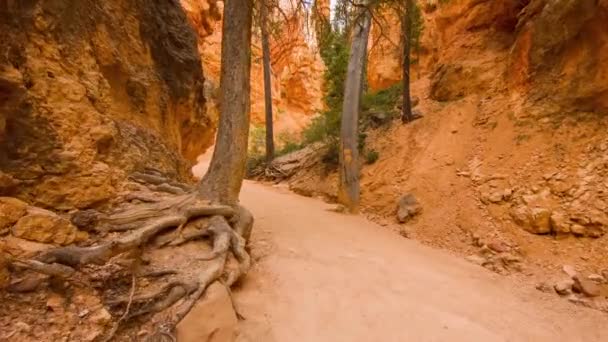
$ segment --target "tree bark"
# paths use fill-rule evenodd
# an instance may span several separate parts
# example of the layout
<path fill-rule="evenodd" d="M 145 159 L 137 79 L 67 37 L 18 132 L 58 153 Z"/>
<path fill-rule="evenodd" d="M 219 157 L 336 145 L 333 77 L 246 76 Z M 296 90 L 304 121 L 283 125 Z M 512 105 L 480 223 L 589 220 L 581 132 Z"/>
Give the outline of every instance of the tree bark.
<path fill-rule="evenodd" d="M 275 149 L 274 145 L 273 126 L 272 98 L 271 77 L 270 52 L 268 30 L 268 5 L 267 0 L 261 2 L 261 26 L 263 63 L 264 83 L 265 116 L 266 138 L 266 158 L 267 164 L 270 164 L 274 158 Z"/>
<path fill-rule="evenodd" d="M 411 104 L 410 83 L 410 65 L 411 35 L 411 31 L 412 25 L 410 15 L 411 15 L 412 5 L 411 0 L 405 0 L 405 8 L 402 15 L 403 50 L 402 67 L 403 90 L 402 117 L 402 123 L 410 122 L 413 120 Z"/>
<path fill-rule="evenodd" d="M 220 84 L 221 91 L 220 100 L 220 119 L 215 148 L 209 169 L 199 184 L 199 191 L 201 195 L 215 202 L 226 204 L 234 204 L 238 201 L 238 197 L 245 173 L 246 165 L 249 126 L 250 100 L 251 35 L 253 0 L 225 0 L 222 34 L 222 42 Z"/>
<path fill-rule="evenodd" d="M 360 187 L 359 183 L 358 140 L 358 122 L 364 62 L 366 54 L 371 21 L 371 10 L 367 8 L 362 8 L 362 12 L 358 14 L 353 33 L 345 85 L 342 116 L 341 121 L 340 152 L 340 180 L 338 196 L 339 201 L 352 213 L 358 212 Z"/>

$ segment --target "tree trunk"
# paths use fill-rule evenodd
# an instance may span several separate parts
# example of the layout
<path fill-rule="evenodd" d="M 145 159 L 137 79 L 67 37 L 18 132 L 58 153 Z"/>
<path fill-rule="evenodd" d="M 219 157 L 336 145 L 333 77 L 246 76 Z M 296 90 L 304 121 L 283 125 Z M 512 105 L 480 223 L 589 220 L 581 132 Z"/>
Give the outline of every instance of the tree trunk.
<path fill-rule="evenodd" d="M 223 20 L 220 84 L 221 91 L 220 104 L 220 119 L 215 148 L 209 169 L 199 185 L 199 192 L 205 197 L 213 201 L 226 204 L 234 204 L 238 201 L 238 197 L 245 173 L 246 165 L 249 126 L 250 100 L 251 35 L 253 0 L 226 0 L 224 4 L 224 18 L 229 20 Z"/>
<path fill-rule="evenodd" d="M 344 91 L 343 109 L 341 121 L 340 154 L 340 180 L 338 196 L 339 201 L 346 206 L 351 213 L 355 213 L 358 211 L 359 199 L 359 173 L 358 150 L 358 121 L 364 62 L 367 51 L 368 38 L 370 29 L 371 17 L 370 9 L 364 8 L 362 13 L 357 16 L 357 21 L 354 28 Z"/>
<path fill-rule="evenodd" d="M 266 158 L 267 164 L 270 164 L 274 158 L 274 153 L 275 149 L 274 145 L 273 128 L 272 98 L 271 79 L 270 49 L 269 45 L 268 28 L 268 6 L 267 1 L 262 1 L 261 6 L 261 25 L 262 44 L 263 62 L 264 84 L 265 116 L 266 138 Z"/>
<path fill-rule="evenodd" d="M 402 115 L 402 123 L 411 122 L 413 118 L 411 105 L 410 82 L 410 60 L 411 30 L 412 26 L 410 17 L 412 6 L 411 0 L 405 0 L 405 9 L 403 12 L 402 22 L 403 44 L 403 61 L 402 66 L 403 78 L 403 92 Z"/>

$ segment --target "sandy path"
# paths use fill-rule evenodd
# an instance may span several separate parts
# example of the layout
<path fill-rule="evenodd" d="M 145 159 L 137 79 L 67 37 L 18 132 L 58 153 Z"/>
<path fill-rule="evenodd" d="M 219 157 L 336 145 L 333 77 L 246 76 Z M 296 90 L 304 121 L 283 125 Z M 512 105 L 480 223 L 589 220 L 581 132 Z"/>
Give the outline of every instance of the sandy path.
<path fill-rule="evenodd" d="M 317 200 L 298 196 L 279 189 L 249 182 L 243 188 L 241 198 L 245 205 L 252 210 L 256 218 L 253 237 L 253 256 L 260 260 L 235 295 L 241 312 L 248 319 L 241 324 L 240 341 L 270 342 L 377 341 L 608 341 L 608 316 L 595 311 L 574 306 L 552 295 L 547 295 L 528 287 L 520 289 L 509 279 L 495 275 L 460 259 L 403 238 L 361 218 L 327 211 L 328 205 Z"/>

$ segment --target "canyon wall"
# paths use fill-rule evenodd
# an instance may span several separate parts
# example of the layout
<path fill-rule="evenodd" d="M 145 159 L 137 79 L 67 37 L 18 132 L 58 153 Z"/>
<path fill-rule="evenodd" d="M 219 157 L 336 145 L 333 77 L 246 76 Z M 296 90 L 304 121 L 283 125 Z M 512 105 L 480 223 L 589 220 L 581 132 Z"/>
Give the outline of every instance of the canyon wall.
<path fill-rule="evenodd" d="M 273 14 L 280 22 L 270 37 L 272 94 L 275 131 L 279 136 L 282 132 L 291 133 L 300 131 L 308 122 L 311 116 L 322 108 L 322 81 L 324 66 L 313 41 L 305 34 L 308 30 L 305 14 L 300 12 L 296 13 L 291 7 L 291 3 L 287 2 L 281 5 L 287 20 L 277 11 Z M 203 63 L 208 91 L 208 100 L 215 102 L 209 106 L 212 113 L 217 111 L 220 68 L 221 50 L 221 32 L 222 22 L 220 16 L 224 4 L 211 0 L 182 0 L 183 5 L 192 21 L 198 29 L 199 41 L 199 50 Z M 251 91 L 251 117 L 253 125 L 262 125 L 264 121 L 263 71 L 261 41 L 258 27 L 254 27 L 252 52 Z M 216 21 L 200 21 L 207 17 L 220 19 Z"/>
<path fill-rule="evenodd" d="M 412 66 L 412 95 L 421 99 L 416 109 L 423 117 L 405 125 L 397 121 L 367 132 L 366 149 L 377 152 L 378 158 L 373 164 L 361 166 L 361 203 L 365 214 L 409 237 L 487 262 L 490 268 L 502 274 L 518 271 L 492 264 L 483 253 L 492 245 L 515 254 L 525 265 L 528 279 L 544 280 L 559 273 L 564 264 L 576 265 L 581 271 L 598 272 L 605 267 L 605 252 L 608 248 L 608 107 L 608 29 L 608 0 L 543 0 L 521 1 L 499 0 L 452 0 L 448 1 L 419 1 L 425 25 L 422 37 L 419 62 Z M 399 39 L 398 19 L 388 15 L 389 29 L 375 27 L 371 37 L 368 76 L 371 89 L 381 89 L 401 81 Z M 337 172 L 328 172 L 318 157 L 316 169 L 311 163 L 290 179 L 290 187 L 299 193 L 336 199 Z M 424 210 L 405 224 L 397 224 L 397 203 L 406 195 L 413 195 Z M 383 41 L 385 34 L 392 41 Z"/>
<path fill-rule="evenodd" d="M 192 160 L 211 144 L 214 131 L 214 120 L 205 112 L 204 81 L 197 45 L 197 36 L 180 5 L 170 1 L 117 0 L 107 1 L 77 0 L 13 1 L 0 1 L 0 192 L 4 195 L 13 195 L 39 206 L 61 210 L 92 207 L 104 204 L 119 191 L 117 185 L 132 171 L 151 167 L 169 176 L 185 179 L 189 177 L 189 164 L 182 156 Z"/>
<path fill-rule="evenodd" d="M 413 50 L 413 59 L 419 61 L 412 65 L 411 75 L 415 78 L 429 74 L 433 80 L 431 97 L 440 100 L 452 100 L 468 94 L 481 92 L 493 88 L 504 88 L 513 93 L 523 94 L 533 100 L 548 96 L 550 102 L 573 109 L 584 109 L 590 111 L 606 111 L 608 107 L 608 42 L 608 34 L 604 24 L 608 18 L 608 0 L 563 0 L 557 1 L 535 0 L 518 1 L 498 0 L 452 0 L 444 3 L 432 0 L 419 0 L 418 5 L 422 11 L 424 27 L 419 51 Z M 382 11 L 372 29 L 368 72 L 369 84 L 372 89 L 382 89 L 401 81 L 401 44 L 399 19 L 390 11 Z"/>

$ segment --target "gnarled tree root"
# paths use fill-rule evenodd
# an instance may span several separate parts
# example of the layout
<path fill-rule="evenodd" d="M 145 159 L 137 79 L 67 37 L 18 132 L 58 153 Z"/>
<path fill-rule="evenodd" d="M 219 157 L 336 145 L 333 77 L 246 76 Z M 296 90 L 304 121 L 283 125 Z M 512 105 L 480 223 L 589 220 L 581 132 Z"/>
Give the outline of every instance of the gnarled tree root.
<path fill-rule="evenodd" d="M 109 241 L 89 247 L 68 246 L 45 251 L 33 260 L 20 260 L 13 262 L 18 266 L 59 278 L 76 278 L 75 274 L 91 268 L 86 265 L 119 265 L 114 257 L 120 255 L 124 257 L 128 252 L 135 251 L 145 252 L 145 248 L 161 248 L 166 245 L 175 247 L 190 241 L 194 243 L 205 243 L 194 241 L 202 237 L 212 237 L 212 250 L 204 255 L 193 256 L 194 260 L 203 261 L 204 268 L 197 271 L 194 279 L 178 280 L 169 283 L 156 292 L 144 295 L 136 293 L 136 277 L 151 276 L 131 270 L 133 279 L 130 293 L 126 299 L 106 301 L 106 305 L 113 309 L 124 308 L 121 316 L 106 336 L 112 337 L 119 330 L 121 323 L 140 318 L 151 319 L 154 314 L 167 311 L 171 313 L 156 325 L 158 330 L 150 338 L 165 338 L 174 339 L 176 326 L 190 311 L 200 297 L 213 282 L 219 281 L 229 288 L 247 273 L 251 265 L 251 260 L 245 248 L 253 222 L 253 217 L 245 208 L 211 204 L 194 194 L 185 194 L 171 197 L 158 201 L 152 201 L 152 197 L 145 197 L 149 200 L 137 205 L 128 205 L 119 212 L 108 214 L 97 214 L 97 224 L 107 231 L 124 231 L 123 235 Z M 153 247 L 148 243 L 158 235 L 168 231 L 173 232 L 160 238 L 171 237 Z M 226 265 L 231 253 L 238 263 L 238 267 L 228 270 Z M 158 176 L 144 177 L 138 176 L 138 181 L 144 178 L 153 182 L 159 182 Z M 164 271 L 161 275 L 171 274 L 179 278 L 179 271 Z M 141 258 L 141 254 L 135 253 L 135 258 Z M 173 307 L 181 300 L 179 307 Z"/>

